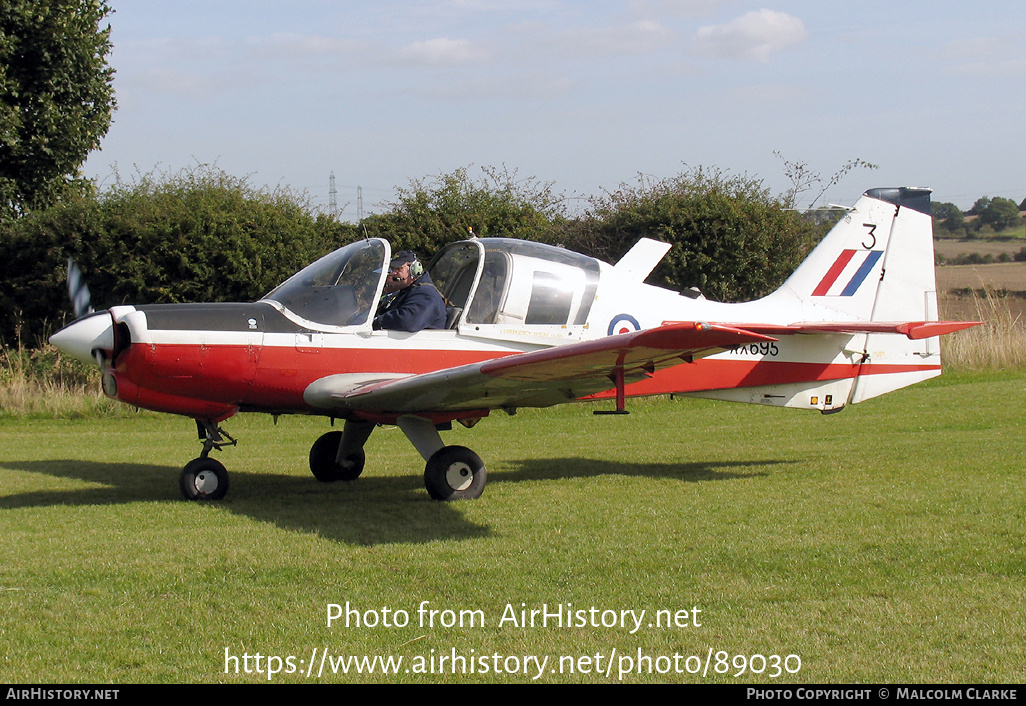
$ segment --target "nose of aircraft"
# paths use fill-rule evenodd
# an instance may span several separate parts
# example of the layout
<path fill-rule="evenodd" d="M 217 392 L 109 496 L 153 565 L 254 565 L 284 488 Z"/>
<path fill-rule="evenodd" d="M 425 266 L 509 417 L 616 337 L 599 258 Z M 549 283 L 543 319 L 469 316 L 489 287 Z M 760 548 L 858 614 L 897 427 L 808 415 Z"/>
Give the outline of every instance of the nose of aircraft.
<path fill-rule="evenodd" d="M 49 341 L 63 352 L 77 359 L 87 363 L 97 363 L 98 360 L 94 351 L 101 350 L 109 357 L 114 347 L 114 335 L 112 318 L 108 311 L 101 311 L 79 319 L 66 326 L 51 336 Z"/>

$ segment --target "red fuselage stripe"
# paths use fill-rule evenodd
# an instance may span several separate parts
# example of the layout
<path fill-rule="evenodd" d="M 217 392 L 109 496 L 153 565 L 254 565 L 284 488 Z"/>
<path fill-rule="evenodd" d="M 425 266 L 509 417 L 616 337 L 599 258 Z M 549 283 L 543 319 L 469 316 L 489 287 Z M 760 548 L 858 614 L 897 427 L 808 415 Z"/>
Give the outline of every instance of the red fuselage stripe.
<path fill-rule="evenodd" d="M 298 412 L 311 411 L 302 398 L 305 390 L 313 381 L 330 375 L 352 373 L 398 373 L 414 375 L 500 357 L 494 351 L 402 349 L 327 348 L 301 348 L 285 346 L 198 345 L 192 344 L 135 344 L 118 358 L 117 373 L 142 388 L 164 391 L 169 394 L 221 403 L 273 409 L 290 409 Z"/>
<path fill-rule="evenodd" d="M 874 375 L 919 372 L 939 370 L 939 365 L 865 364 L 860 365 L 741 360 L 721 360 L 705 358 L 688 365 L 681 365 L 659 371 L 650 378 L 627 385 L 625 393 L 629 396 L 639 396 L 693 392 L 835 380 L 851 378 L 861 375 Z M 616 394 L 614 389 L 590 397 L 597 399 L 611 398 Z"/>
<path fill-rule="evenodd" d="M 497 358 L 496 351 L 400 349 L 320 348 L 305 352 L 294 347 L 278 346 L 257 347 L 229 345 L 135 344 L 118 359 L 117 378 L 130 382 L 124 389 L 142 388 L 132 393 L 132 399 L 119 395 L 124 401 L 153 409 L 195 416 L 197 410 L 205 406 L 227 409 L 242 406 L 248 409 L 325 413 L 304 403 L 303 393 L 312 382 L 329 375 L 351 373 L 403 373 L 412 375 Z M 851 378 L 857 375 L 914 372 L 936 370 L 938 366 L 922 365 L 867 364 L 860 365 L 709 358 L 661 370 L 644 380 L 626 385 L 627 396 L 653 395 Z M 604 397 L 616 395 L 612 381 L 610 391 L 593 396 Z"/>

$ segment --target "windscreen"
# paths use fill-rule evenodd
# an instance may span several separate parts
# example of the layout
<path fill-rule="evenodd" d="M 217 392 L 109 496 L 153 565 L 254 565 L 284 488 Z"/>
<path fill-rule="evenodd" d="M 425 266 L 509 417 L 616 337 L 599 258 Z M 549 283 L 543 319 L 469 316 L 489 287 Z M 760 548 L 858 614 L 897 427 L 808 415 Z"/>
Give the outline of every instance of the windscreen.
<path fill-rule="evenodd" d="M 375 239 L 356 242 L 339 249 L 308 266 L 266 295 L 263 299 L 277 302 L 301 318 L 313 322 L 333 326 L 357 326 L 367 322 L 375 305 L 377 291 L 386 257 L 386 249 L 383 242 Z"/>

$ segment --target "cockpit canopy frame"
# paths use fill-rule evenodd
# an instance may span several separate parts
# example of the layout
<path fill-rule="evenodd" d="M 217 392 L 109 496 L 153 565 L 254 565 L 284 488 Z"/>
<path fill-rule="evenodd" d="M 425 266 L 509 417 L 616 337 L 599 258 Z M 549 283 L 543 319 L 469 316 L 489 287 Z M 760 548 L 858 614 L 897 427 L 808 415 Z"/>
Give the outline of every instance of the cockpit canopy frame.
<path fill-rule="evenodd" d="M 601 267 L 598 260 L 555 246 L 506 238 L 476 238 L 448 244 L 427 265 L 432 281 L 444 297 L 449 308 L 448 327 L 466 335 L 509 340 L 580 338 L 597 293 Z M 320 331 L 369 329 L 384 282 L 391 255 L 390 243 L 381 238 L 353 242 L 315 261 L 263 297 L 287 316 L 303 326 Z"/>
<path fill-rule="evenodd" d="M 597 291 L 600 274 L 600 261 L 571 251 L 545 244 L 506 238 L 479 238 L 449 244 L 433 258 L 428 268 L 433 280 L 451 307 L 460 310 L 454 321 L 461 333 L 503 339 L 539 336 L 545 339 L 578 337 L 585 326 Z"/>

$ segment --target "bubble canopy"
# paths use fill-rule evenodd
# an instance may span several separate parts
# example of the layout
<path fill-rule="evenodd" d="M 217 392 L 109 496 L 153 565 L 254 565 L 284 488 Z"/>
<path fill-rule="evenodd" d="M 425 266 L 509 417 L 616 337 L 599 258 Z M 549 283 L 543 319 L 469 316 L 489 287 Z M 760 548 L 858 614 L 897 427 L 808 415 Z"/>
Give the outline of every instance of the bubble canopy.
<path fill-rule="evenodd" d="M 479 333 L 490 327 L 584 326 L 596 295 L 601 264 L 595 259 L 554 246 L 506 238 L 477 238 L 448 244 L 431 261 L 428 268 L 432 281 L 445 298 L 449 311 L 449 328 L 462 330 L 470 325 Z M 275 304 L 301 321 L 323 328 L 369 327 L 381 291 L 391 250 L 387 242 L 379 238 L 353 242 L 316 261 L 267 294 L 262 300 Z"/>

